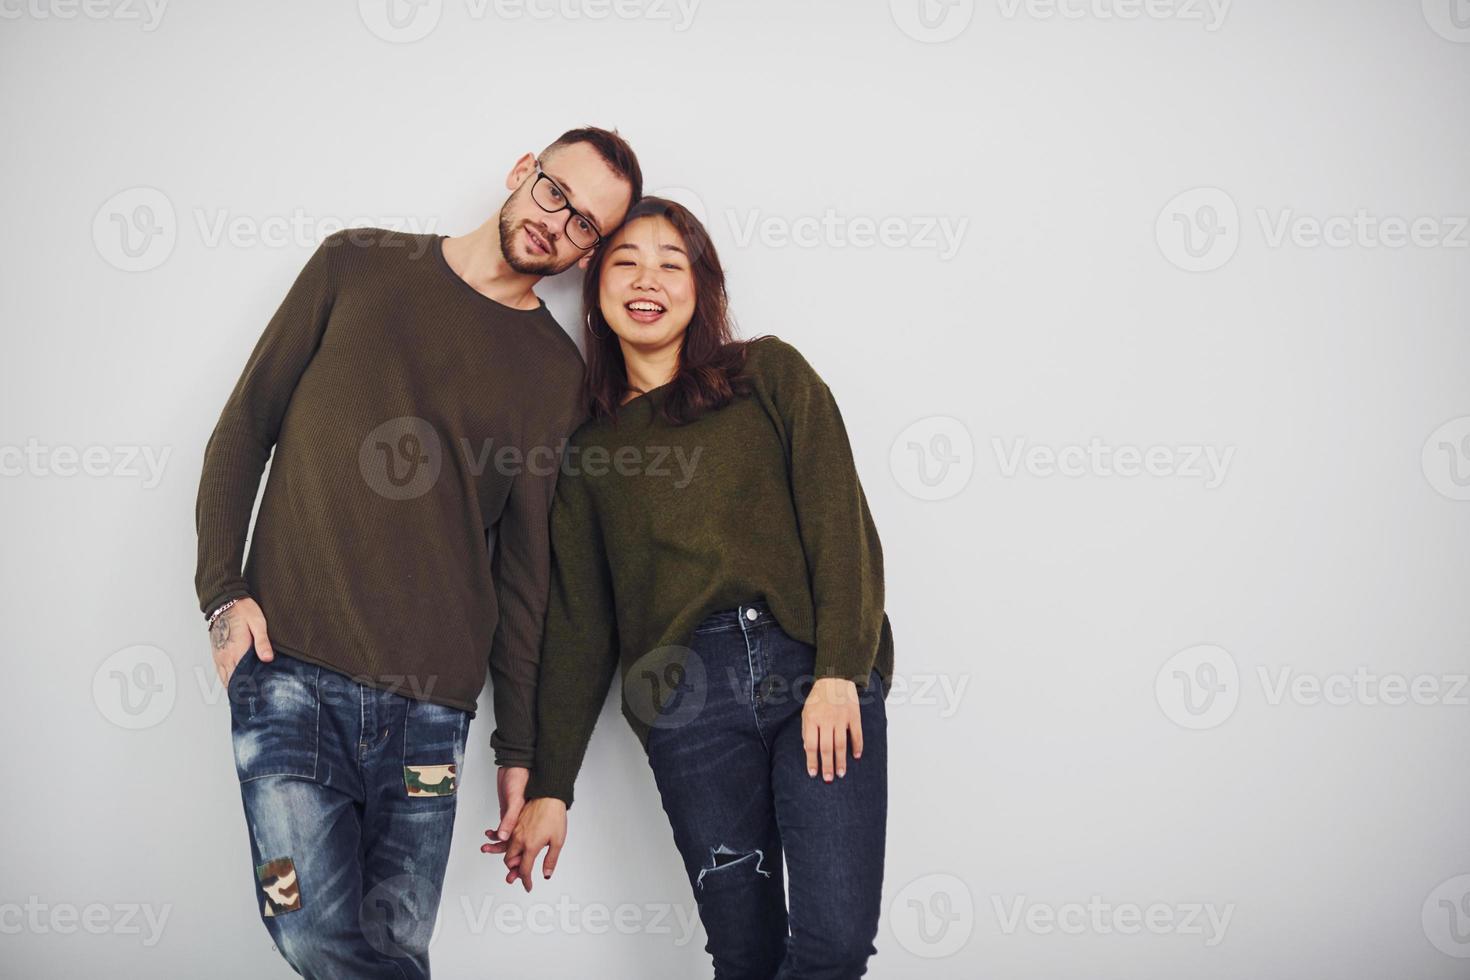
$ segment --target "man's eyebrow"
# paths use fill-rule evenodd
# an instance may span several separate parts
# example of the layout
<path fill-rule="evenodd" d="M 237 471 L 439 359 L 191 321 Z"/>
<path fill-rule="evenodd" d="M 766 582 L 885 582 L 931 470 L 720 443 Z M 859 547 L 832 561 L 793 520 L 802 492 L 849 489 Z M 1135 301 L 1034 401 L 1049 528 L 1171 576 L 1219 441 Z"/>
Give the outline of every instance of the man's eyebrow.
<path fill-rule="evenodd" d="M 569 183 L 560 177 L 543 168 L 543 172 L 553 179 L 557 185 L 561 188 L 568 200 L 581 214 L 593 222 L 600 235 L 602 226 L 602 222 L 587 210 L 578 206 L 572 201 L 573 189 Z"/>

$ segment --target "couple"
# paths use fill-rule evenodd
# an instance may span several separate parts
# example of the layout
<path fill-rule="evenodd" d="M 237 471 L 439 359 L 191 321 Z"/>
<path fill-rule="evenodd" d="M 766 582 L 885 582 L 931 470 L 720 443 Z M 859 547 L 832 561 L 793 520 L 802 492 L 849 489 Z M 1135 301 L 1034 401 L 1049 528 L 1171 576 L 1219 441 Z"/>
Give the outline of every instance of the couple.
<path fill-rule="evenodd" d="M 565 839 L 574 782 L 614 673 L 621 673 L 623 713 L 642 742 L 687 871 L 718 977 L 855 977 L 864 974 L 878 925 L 886 820 L 885 691 L 894 663 L 879 544 L 833 395 L 796 349 L 774 338 L 733 340 L 722 269 L 704 227 L 679 204 L 643 196 L 635 154 L 614 131 L 574 129 L 511 168 L 500 213 L 461 238 L 355 229 L 330 235 L 309 260 L 253 350 L 207 445 L 196 511 L 199 545 L 196 589 L 231 706 L 233 750 L 250 838 L 256 904 L 282 956 L 304 977 L 427 977 L 427 951 L 447 859 L 467 730 L 489 666 L 500 821 L 485 845 L 529 891 L 537 857 L 549 879 Z M 583 267 L 585 361 L 533 291 L 540 277 Z M 266 460 L 271 464 L 247 561 L 244 544 Z"/>

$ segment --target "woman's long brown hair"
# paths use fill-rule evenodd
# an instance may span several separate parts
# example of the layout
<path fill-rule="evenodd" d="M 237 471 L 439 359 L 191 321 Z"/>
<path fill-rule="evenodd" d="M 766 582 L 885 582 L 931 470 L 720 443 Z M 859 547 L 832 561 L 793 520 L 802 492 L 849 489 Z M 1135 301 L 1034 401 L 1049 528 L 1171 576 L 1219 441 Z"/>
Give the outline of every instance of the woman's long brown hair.
<path fill-rule="evenodd" d="M 742 375 L 748 342 L 734 339 L 722 266 L 706 229 L 688 209 L 674 201 L 646 196 L 630 209 L 623 226 L 636 219 L 655 217 L 666 219 L 682 237 L 689 258 L 695 289 L 695 309 L 681 344 L 677 371 L 662 401 L 663 416 L 673 424 L 683 424 L 721 407 L 736 396 L 749 393 L 752 383 Z M 629 386 L 620 342 L 603 317 L 599 301 L 601 270 L 615 235 L 606 237 L 588 265 L 583 282 L 584 336 L 586 359 L 585 391 L 588 409 L 593 418 L 615 417 Z"/>

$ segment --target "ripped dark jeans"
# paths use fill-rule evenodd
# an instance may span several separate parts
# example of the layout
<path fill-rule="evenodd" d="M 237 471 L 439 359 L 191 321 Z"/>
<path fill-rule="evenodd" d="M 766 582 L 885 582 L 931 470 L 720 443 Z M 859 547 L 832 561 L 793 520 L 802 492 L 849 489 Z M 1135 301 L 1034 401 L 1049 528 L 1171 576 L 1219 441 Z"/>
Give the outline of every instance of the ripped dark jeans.
<path fill-rule="evenodd" d="M 648 736 L 648 758 L 692 886 L 718 980 L 844 980 L 864 975 L 878 928 L 884 860 L 887 795 L 886 720 L 882 679 L 874 671 L 867 692 L 860 692 L 864 750 L 861 759 L 849 760 L 845 777 L 828 782 L 808 776 L 801 729 L 801 710 L 812 681 L 815 649 L 788 637 L 762 602 L 709 616 L 696 630 L 689 645 L 698 658 Z M 789 912 L 783 887 L 784 874 L 789 874 Z"/>
<path fill-rule="evenodd" d="M 234 755 L 249 832 L 256 908 L 282 956 L 296 972 L 307 978 L 428 978 L 428 950 L 448 856 L 469 717 L 467 712 L 359 684 L 344 675 L 279 653 L 267 664 L 250 648 L 228 679 Z"/>

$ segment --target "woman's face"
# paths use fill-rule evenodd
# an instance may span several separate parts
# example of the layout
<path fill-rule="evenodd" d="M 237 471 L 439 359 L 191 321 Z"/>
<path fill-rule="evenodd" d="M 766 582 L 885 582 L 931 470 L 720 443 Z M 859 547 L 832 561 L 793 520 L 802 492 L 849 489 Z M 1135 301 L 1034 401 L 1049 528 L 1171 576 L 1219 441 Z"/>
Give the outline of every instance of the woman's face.
<path fill-rule="evenodd" d="M 685 242 L 670 222 L 656 215 L 627 222 L 613 237 L 602 265 L 599 286 L 599 306 L 604 319 L 623 342 L 644 349 L 658 349 L 680 340 L 695 311 L 695 284 Z"/>

